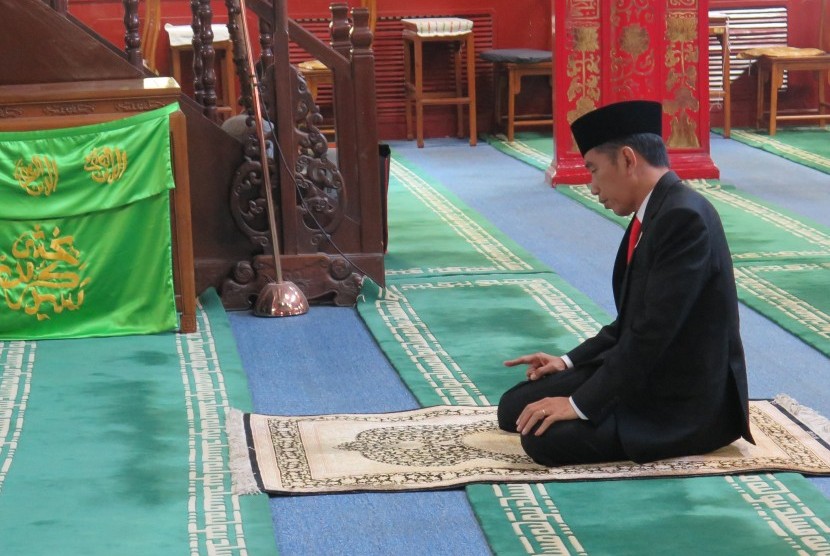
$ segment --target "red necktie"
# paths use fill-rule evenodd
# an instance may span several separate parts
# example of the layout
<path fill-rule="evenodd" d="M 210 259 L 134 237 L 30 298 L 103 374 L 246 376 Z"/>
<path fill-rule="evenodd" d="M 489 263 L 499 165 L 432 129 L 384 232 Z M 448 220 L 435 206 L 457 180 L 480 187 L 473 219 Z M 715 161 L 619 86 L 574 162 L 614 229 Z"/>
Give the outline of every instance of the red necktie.
<path fill-rule="evenodd" d="M 627 258 L 627 262 L 630 262 L 635 248 L 640 235 L 641 221 L 635 216 L 632 223 L 628 246 Z"/>

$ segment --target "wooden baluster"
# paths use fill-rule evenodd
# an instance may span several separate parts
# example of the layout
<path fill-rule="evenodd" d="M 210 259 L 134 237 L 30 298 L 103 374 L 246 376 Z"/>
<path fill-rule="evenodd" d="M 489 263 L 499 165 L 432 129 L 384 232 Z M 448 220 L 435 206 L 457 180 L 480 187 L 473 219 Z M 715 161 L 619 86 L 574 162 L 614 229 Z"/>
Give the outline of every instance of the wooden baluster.
<path fill-rule="evenodd" d="M 367 8 L 354 8 L 352 11 L 352 18 L 354 23 L 349 36 L 354 56 L 359 56 L 362 58 L 374 58 L 371 50 L 372 38 L 372 33 L 369 26 L 369 13 Z"/>
<path fill-rule="evenodd" d="M 273 38 L 273 27 L 267 20 L 260 18 L 259 23 L 260 57 L 262 70 L 262 74 L 260 82 L 263 88 L 261 97 L 266 106 L 267 113 L 274 119 L 276 112 L 276 107 L 273 102 L 275 88 L 274 84 L 275 74 L 273 70 L 274 63 Z"/>
<path fill-rule="evenodd" d="M 343 3 L 332 3 L 330 7 L 332 18 L 330 25 L 330 43 L 333 49 L 345 57 L 349 57 L 349 53 L 351 46 L 349 38 L 351 27 L 348 16 L 348 5 Z"/>
<path fill-rule="evenodd" d="M 247 61 L 245 46 L 242 42 L 243 38 L 237 18 L 240 14 L 240 8 L 238 0 L 226 0 L 226 5 L 228 13 L 228 28 L 233 47 L 233 58 L 235 70 L 241 86 L 241 95 L 238 100 L 248 114 L 252 114 L 253 107 L 252 102 L 250 77 L 246 69 Z"/>
<path fill-rule="evenodd" d="M 140 21 L 138 11 L 139 0 L 121 0 L 124 7 L 125 43 L 125 49 L 128 61 L 135 66 L 141 68 L 143 67 L 143 63 L 141 51 L 141 43 L 139 31 L 139 25 Z"/>
<path fill-rule="evenodd" d="M 213 46 L 212 11 L 210 0 L 200 0 L 198 12 L 201 30 L 201 47 L 200 51 L 202 63 L 202 95 L 203 113 L 214 121 L 218 121 L 216 86 L 215 55 L 215 50 Z"/>
<path fill-rule="evenodd" d="M 202 42 L 201 24 L 199 16 L 199 0 L 191 0 L 190 4 L 192 17 L 191 22 L 191 26 L 193 33 L 192 39 L 193 59 L 192 64 L 193 76 L 194 98 L 200 105 L 203 105 L 203 85 L 202 81 L 203 69 L 203 61 L 200 54 Z"/>

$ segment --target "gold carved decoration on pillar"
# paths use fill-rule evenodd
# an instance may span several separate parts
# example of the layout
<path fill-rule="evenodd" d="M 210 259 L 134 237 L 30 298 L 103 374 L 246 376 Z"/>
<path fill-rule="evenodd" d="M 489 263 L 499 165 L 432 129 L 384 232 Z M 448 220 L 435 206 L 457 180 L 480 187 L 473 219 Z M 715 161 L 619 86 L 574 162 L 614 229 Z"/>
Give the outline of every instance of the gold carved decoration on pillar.
<path fill-rule="evenodd" d="M 612 40 L 610 61 L 611 73 L 610 77 L 615 98 L 619 100 L 651 98 L 655 97 L 655 84 L 652 78 L 656 66 L 653 42 L 648 29 L 654 29 L 655 10 L 651 3 L 641 0 L 619 0 L 612 3 L 611 28 L 614 35 Z"/>
<path fill-rule="evenodd" d="M 666 85 L 666 99 L 664 103 L 664 110 L 670 117 L 667 145 L 671 148 L 699 148 L 700 144 L 697 134 L 697 115 L 700 109 L 697 86 L 698 78 L 698 64 L 700 52 L 698 42 L 699 22 L 695 11 L 688 11 L 690 2 L 671 2 L 666 31 L 667 36 L 666 65 L 667 72 Z M 671 10 L 679 4 L 683 6 L 683 10 Z"/>

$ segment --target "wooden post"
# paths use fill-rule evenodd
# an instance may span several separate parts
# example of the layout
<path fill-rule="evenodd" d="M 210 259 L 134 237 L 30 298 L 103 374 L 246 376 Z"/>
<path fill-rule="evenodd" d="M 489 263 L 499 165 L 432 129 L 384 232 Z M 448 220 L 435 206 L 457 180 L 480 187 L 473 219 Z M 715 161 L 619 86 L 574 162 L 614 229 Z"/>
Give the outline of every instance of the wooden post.
<path fill-rule="evenodd" d="M 289 36 L 286 0 L 273 0 L 273 19 L 274 23 L 272 40 L 274 57 L 274 87 L 272 105 L 276 108 L 271 117 L 276 118 L 277 141 L 275 158 L 279 167 L 281 238 L 283 245 L 280 251 L 283 255 L 298 254 L 298 227 L 302 225 L 298 218 L 297 209 L 297 192 L 295 186 L 295 172 L 297 156 L 295 130 L 293 114 L 295 101 L 292 89 L 293 75 L 289 57 Z M 280 158 L 280 151 L 284 158 Z"/>
<path fill-rule="evenodd" d="M 215 58 L 215 51 L 213 46 L 212 11 L 210 0 L 200 0 L 198 11 L 199 24 L 201 33 L 200 38 L 200 47 L 199 51 L 194 50 L 194 63 L 197 57 L 201 59 L 202 74 L 201 76 L 203 113 L 212 120 L 218 121 L 218 115 L 216 106 L 217 98 L 215 89 L 216 85 Z"/>
<path fill-rule="evenodd" d="M 352 82 L 354 86 L 354 120 L 357 124 L 356 135 L 357 166 L 358 181 L 354 183 L 354 190 L 359 191 L 361 210 L 361 252 L 383 252 L 382 194 L 379 171 L 378 138 L 376 104 L 374 57 L 371 47 L 372 35 L 369 26 L 369 11 L 365 8 L 354 8 L 352 12 L 354 27 L 351 33 L 352 55 Z"/>
<path fill-rule="evenodd" d="M 203 107 L 203 99 L 204 91 L 202 79 L 203 69 L 203 60 L 200 54 L 202 44 L 201 21 L 199 17 L 199 0 L 191 0 L 190 4 L 191 10 L 191 26 L 193 34 L 192 40 L 193 54 L 192 68 L 193 74 L 194 99 Z"/>
<path fill-rule="evenodd" d="M 553 185 L 589 183 L 590 178 L 570 131 L 570 122 L 596 108 L 619 101 L 640 99 L 661 101 L 663 107 L 664 139 L 669 149 L 672 168 L 683 178 L 717 178 L 719 173 L 709 154 L 708 35 L 708 0 L 661 0 L 647 3 L 630 0 L 612 2 L 600 0 L 552 0 L 555 25 L 553 30 L 554 54 L 554 108 L 555 156 L 546 176 Z"/>
<path fill-rule="evenodd" d="M 124 7 L 125 43 L 125 51 L 129 62 L 133 65 L 139 68 L 143 68 L 143 63 L 141 51 L 141 43 L 139 29 L 138 0 L 121 0 Z"/>

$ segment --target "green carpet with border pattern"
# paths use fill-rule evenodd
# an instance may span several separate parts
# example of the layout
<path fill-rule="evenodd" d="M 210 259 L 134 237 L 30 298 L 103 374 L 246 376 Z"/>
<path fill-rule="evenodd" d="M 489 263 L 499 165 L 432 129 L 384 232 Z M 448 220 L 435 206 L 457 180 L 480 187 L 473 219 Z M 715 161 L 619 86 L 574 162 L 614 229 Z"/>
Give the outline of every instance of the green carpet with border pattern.
<path fill-rule="evenodd" d="M 749 129 L 732 129 L 731 138 L 747 145 L 764 150 L 792 161 L 826 173 L 830 174 L 830 128 L 812 127 L 805 127 L 791 128 L 780 128 L 772 138 L 768 133 Z"/>
<path fill-rule="evenodd" d="M 639 555 L 654 553 L 656 547 L 664 554 L 778 554 L 802 550 L 807 554 L 830 543 L 830 534 L 825 525 L 830 517 L 830 502 L 803 477 L 792 474 L 667 479 L 663 480 L 624 480 L 607 482 L 473 485 L 466 492 L 495 554 L 533 553 Z M 549 270 L 532 273 L 525 271 L 484 274 L 428 275 L 390 273 L 385 289 L 366 283 L 358 309 L 378 343 L 423 406 L 442 404 L 485 405 L 497 403 L 501 393 L 521 377 L 502 367 L 502 360 L 519 352 L 535 351 L 541 344 L 562 352 L 597 330 L 608 317 L 585 296 Z M 481 256 L 473 247 L 458 239 L 458 227 L 449 222 L 426 243 L 409 230 L 438 209 L 435 205 L 412 206 L 412 189 L 428 186 L 447 203 L 453 198 L 438 184 L 431 182 L 426 174 L 394 153 L 389 195 L 391 203 L 410 203 L 407 214 L 390 213 L 390 257 L 400 256 L 393 268 L 430 268 L 432 253 L 454 243 L 459 267 Z M 529 255 L 513 245 L 503 245 L 520 260 L 530 260 Z M 441 213 L 471 214 L 467 207 L 439 208 Z M 800 516 L 794 522 L 786 515 Z"/>
<path fill-rule="evenodd" d="M 197 333 L 64 340 L 0 342 L 0 555 L 162 555 L 185 554 L 269 555 L 277 553 L 267 498 L 231 495 L 224 413 L 230 406 L 251 408 L 246 380 L 225 313 L 215 292 L 209 291 L 200 299 Z"/>

